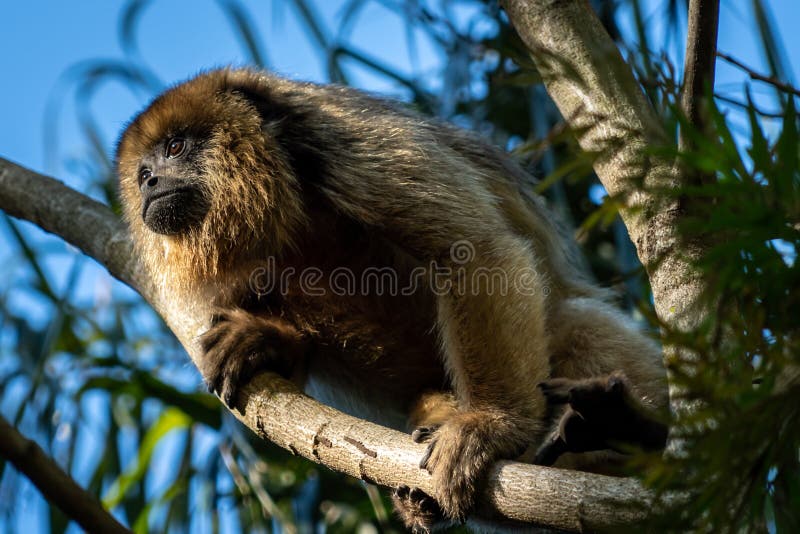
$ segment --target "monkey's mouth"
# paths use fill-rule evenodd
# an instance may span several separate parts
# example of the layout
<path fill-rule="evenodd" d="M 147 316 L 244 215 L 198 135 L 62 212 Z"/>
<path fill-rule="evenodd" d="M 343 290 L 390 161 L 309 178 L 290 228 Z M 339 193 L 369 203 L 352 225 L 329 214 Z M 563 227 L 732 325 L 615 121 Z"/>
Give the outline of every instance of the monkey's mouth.
<path fill-rule="evenodd" d="M 143 220 L 148 228 L 157 233 L 164 235 L 176 235 L 184 232 L 204 219 L 207 209 L 204 201 L 194 188 L 188 187 L 182 187 L 162 192 L 147 198 L 143 204 L 142 213 Z"/>

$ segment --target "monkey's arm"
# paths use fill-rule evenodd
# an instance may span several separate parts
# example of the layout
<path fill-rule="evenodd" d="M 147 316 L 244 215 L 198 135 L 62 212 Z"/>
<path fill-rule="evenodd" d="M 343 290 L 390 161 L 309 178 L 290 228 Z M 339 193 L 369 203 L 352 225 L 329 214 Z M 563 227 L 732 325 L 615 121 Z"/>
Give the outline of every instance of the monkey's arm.
<path fill-rule="evenodd" d="M 452 375 L 456 396 L 462 409 L 511 411 L 534 419 L 544 414 L 544 398 L 534 385 L 550 377 L 546 327 L 546 301 L 551 287 L 545 265 L 546 252 L 537 249 L 537 244 L 514 228 L 502 207 L 520 200 L 502 196 L 492 189 L 485 171 L 434 139 L 429 139 L 430 147 L 423 147 L 421 141 L 399 153 L 380 154 L 382 146 L 368 147 L 379 155 L 359 155 L 356 148 L 329 157 L 344 169 L 333 168 L 318 184 L 318 188 L 335 210 L 385 238 L 431 268 L 425 281 L 436 298 L 438 332 L 442 340 L 445 363 Z M 414 150 L 432 152 L 431 158 L 403 155 Z"/>
<path fill-rule="evenodd" d="M 297 363 L 302 359 L 309 347 L 309 343 L 293 325 L 279 318 L 265 316 L 252 313 L 241 308 L 231 308 L 222 310 L 215 316 L 209 329 L 201 338 L 201 344 L 205 354 L 199 368 L 211 392 L 216 392 L 227 406 L 233 407 L 236 401 L 238 388 L 246 383 L 257 371 L 270 370 L 288 377 Z"/>

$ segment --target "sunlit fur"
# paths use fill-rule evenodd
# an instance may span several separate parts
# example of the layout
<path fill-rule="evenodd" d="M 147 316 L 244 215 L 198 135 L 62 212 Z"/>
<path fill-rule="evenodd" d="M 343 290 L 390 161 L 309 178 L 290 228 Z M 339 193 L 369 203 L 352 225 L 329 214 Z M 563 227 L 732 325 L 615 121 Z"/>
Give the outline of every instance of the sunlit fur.
<path fill-rule="evenodd" d="M 161 282 L 175 288 L 190 289 L 207 282 L 225 280 L 227 275 L 236 275 L 242 260 L 261 259 L 291 246 L 293 230 L 303 224 L 305 217 L 296 181 L 279 146 L 268 136 L 262 135 L 262 123 L 249 105 L 233 95 L 224 93 L 226 76 L 202 76 L 190 85 L 177 86 L 157 99 L 128 126 L 118 145 L 118 170 L 125 217 L 133 234 L 134 242 L 150 270 Z M 178 132 L 189 132 L 207 140 L 202 164 L 205 181 L 200 186 L 210 191 L 212 204 L 203 225 L 185 235 L 164 236 L 151 233 L 141 221 L 141 198 L 137 181 L 139 161 L 142 155 Z"/>
<path fill-rule="evenodd" d="M 164 93 L 128 126 L 120 141 L 117 155 L 122 202 L 137 250 L 159 282 L 173 289 L 214 292 L 219 307 L 231 309 L 206 337 L 207 358 L 198 364 L 205 376 L 233 404 L 238 382 L 245 379 L 243 344 L 262 337 L 247 335 L 256 327 L 277 344 L 269 349 L 296 353 L 296 339 L 311 340 L 315 350 L 291 374 L 309 393 L 350 413 L 396 428 L 412 414 L 414 425 L 428 427 L 431 446 L 425 464 L 432 471 L 438 504 L 448 518 L 459 519 L 470 511 L 486 470 L 496 459 L 515 457 L 536 447 L 550 427 L 545 400 L 536 385 L 550 377 L 585 378 L 623 370 L 637 396 L 653 408 L 666 405 L 666 391 L 658 347 L 606 301 L 606 292 L 587 281 L 573 247 L 531 188 L 530 177 L 500 151 L 468 132 L 425 118 L 398 105 L 347 88 L 296 82 L 262 72 L 223 69 L 205 73 Z M 402 276 L 434 260 L 452 267 L 451 248 L 457 241 L 468 241 L 475 255 L 464 267 L 467 277 L 480 269 L 499 269 L 508 274 L 530 272 L 535 293 L 436 294 L 424 288 L 412 296 L 367 295 L 310 297 L 293 285 L 289 294 L 252 308 L 245 304 L 248 275 L 272 256 L 280 267 L 347 267 L 358 273 L 371 266 L 392 267 Z M 188 134 L 201 140 L 202 163 L 197 184 L 211 197 L 211 207 L 201 226 L 181 236 L 164 237 L 143 226 L 137 175 L 142 156 L 171 136 Z M 429 528 L 427 516 L 415 520 L 413 505 L 403 515 L 410 527 Z M 246 361 L 264 363 L 268 358 L 265 353 Z"/>

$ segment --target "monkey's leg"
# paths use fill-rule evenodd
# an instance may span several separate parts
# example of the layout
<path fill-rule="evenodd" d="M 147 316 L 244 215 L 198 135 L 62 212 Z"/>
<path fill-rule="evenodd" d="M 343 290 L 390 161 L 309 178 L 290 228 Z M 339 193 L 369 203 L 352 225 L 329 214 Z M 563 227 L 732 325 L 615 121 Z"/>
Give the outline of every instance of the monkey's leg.
<path fill-rule="evenodd" d="M 546 297 L 548 281 L 537 268 L 537 259 L 547 258 L 543 251 L 533 250 L 532 240 L 520 236 L 516 225 L 502 209 L 517 199 L 493 189 L 489 168 L 478 168 L 462 154 L 418 130 L 406 146 L 392 142 L 388 147 L 402 146 L 404 150 L 382 161 L 381 176 L 374 176 L 373 166 L 350 164 L 345 175 L 333 168 L 319 188 L 337 210 L 377 232 L 415 258 L 438 262 L 431 291 L 437 298 L 437 324 L 443 344 L 442 354 L 460 409 L 434 432 L 421 465 L 432 473 L 436 499 L 448 518 L 463 519 L 473 506 L 477 488 L 483 483 L 489 466 L 498 458 L 515 458 L 531 443 L 543 436 L 544 397 L 534 385 L 550 377 Z M 438 278 L 445 266 L 445 281 Z M 449 282 L 451 287 L 440 287 L 439 282 Z"/>
<path fill-rule="evenodd" d="M 217 393 L 227 406 L 233 407 L 236 400 L 239 388 L 243 385 L 258 371 L 271 370 L 286 376 L 290 374 L 294 363 L 303 357 L 308 347 L 308 342 L 294 326 L 279 318 L 258 316 L 240 308 L 222 310 L 212 321 L 212 325 L 200 340 L 204 353 L 200 366 L 200 371 L 207 383 L 210 391 Z"/>
<path fill-rule="evenodd" d="M 394 490 L 391 496 L 396 514 L 412 532 L 426 533 L 445 527 L 449 524 L 436 500 L 418 488 L 411 488 L 407 486 L 400 486 Z M 435 432 L 444 422 L 458 412 L 457 402 L 452 393 L 435 391 L 424 393 L 411 409 L 409 419 L 409 426 L 413 428 L 412 439 L 418 443 L 428 442 Z"/>
<path fill-rule="evenodd" d="M 552 405 L 568 405 L 557 427 L 536 453 L 533 463 L 541 465 L 552 465 L 561 454 L 568 452 L 577 453 L 610 449 L 625 453 L 636 447 L 645 450 L 659 450 L 665 446 L 669 428 L 656 418 L 654 413 L 644 407 L 632 393 L 625 377 L 620 371 L 608 376 L 577 380 L 563 378 L 553 379 L 539 385 Z"/>
<path fill-rule="evenodd" d="M 553 313 L 552 357 L 554 378 L 541 385 L 551 407 L 565 410 L 557 426 L 537 453 L 533 462 L 549 466 L 563 453 L 613 449 L 622 452 L 638 447 L 650 450 L 663 447 L 667 431 L 659 412 L 667 408 L 666 379 L 659 348 L 626 317 L 606 303 L 591 299 L 579 298 L 559 302 Z M 581 468 L 595 469 L 604 458 L 575 457 Z"/>
<path fill-rule="evenodd" d="M 497 459 L 517 457 L 530 444 L 543 435 L 544 397 L 533 385 L 549 377 L 548 341 L 545 327 L 546 309 L 545 305 L 546 281 L 534 268 L 533 255 L 525 241 L 501 235 L 483 251 L 477 243 L 475 258 L 470 263 L 454 264 L 454 284 L 467 283 L 438 297 L 438 320 L 444 347 L 444 358 L 459 404 L 459 411 L 443 423 L 432 436 L 428 450 L 420 465 L 432 472 L 436 498 L 447 516 L 455 520 L 463 519 L 473 506 L 476 493 L 484 481 L 487 470 Z M 496 284 L 509 281 L 507 288 L 487 286 L 489 280 L 479 273 L 497 272 Z M 523 275 L 527 278 L 524 288 L 511 283 Z"/>
<path fill-rule="evenodd" d="M 552 376 L 578 380 L 586 378 L 603 377 L 618 371 L 623 373 L 631 392 L 646 406 L 657 411 L 668 407 L 668 394 L 665 371 L 659 346 L 618 310 L 603 302 L 586 298 L 574 298 L 559 302 L 553 311 L 551 322 L 553 326 L 551 336 L 552 360 Z"/>
<path fill-rule="evenodd" d="M 431 435 L 446 421 L 458 412 L 458 403 L 452 392 L 430 391 L 421 395 L 410 411 L 409 420 L 409 426 L 412 430 L 412 439 L 418 443 L 427 442 Z"/>

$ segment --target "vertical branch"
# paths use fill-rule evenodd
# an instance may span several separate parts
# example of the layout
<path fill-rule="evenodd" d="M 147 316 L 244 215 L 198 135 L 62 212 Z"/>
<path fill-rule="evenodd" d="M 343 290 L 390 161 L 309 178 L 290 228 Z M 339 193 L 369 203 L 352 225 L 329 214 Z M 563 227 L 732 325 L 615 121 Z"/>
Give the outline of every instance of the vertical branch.
<path fill-rule="evenodd" d="M 512 24 L 526 44 L 549 93 L 567 123 L 576 133 L 580 146 L 587 152 L 598 155 L 594 162 L 594 169 L 608 193 L 624 202 L 621 215 L 650 280 L 656 311 L 660 319 L 675 331 L 694 332 L 712 316 L 704 296 L 707 282 L 693 264 L 707 251 L 708 243 L 700 238 L 687 242 L 678 230 L 688 211 L 687 200 L 660 193 L 664 191 L 678 191 L 694 181 L 672 159 L 652 153 L 652 148 L 668 145 L 669 140 L 658 117 L 620 52 L 586 2 L 543 0 L 500 0 Z M 684 412 L 685 404 L 680 389 L 670 380 L 670 402 L 674 413 Z M 667 344 L 665 348 L 665 362 L 669 368 L 683 360 L 679 346 Z M 707 78 L 694 76 L 700 88 Z M 706 6 L 703 21 L 710 10 Z M 702 60 L 694 63 L 700 68 Z"/>
<path fill-rule="evenodd" d="M 689 124 L 700 131 L 706 130 L 705 117 L 706 98 L 713 90 L 714 84 L 719 14 L 719 0 L 689 0 L 688 23 L 681 108 Z M 680 139 L 681 151 L 691 147 L 687 134 L 682 128 Z"/>

